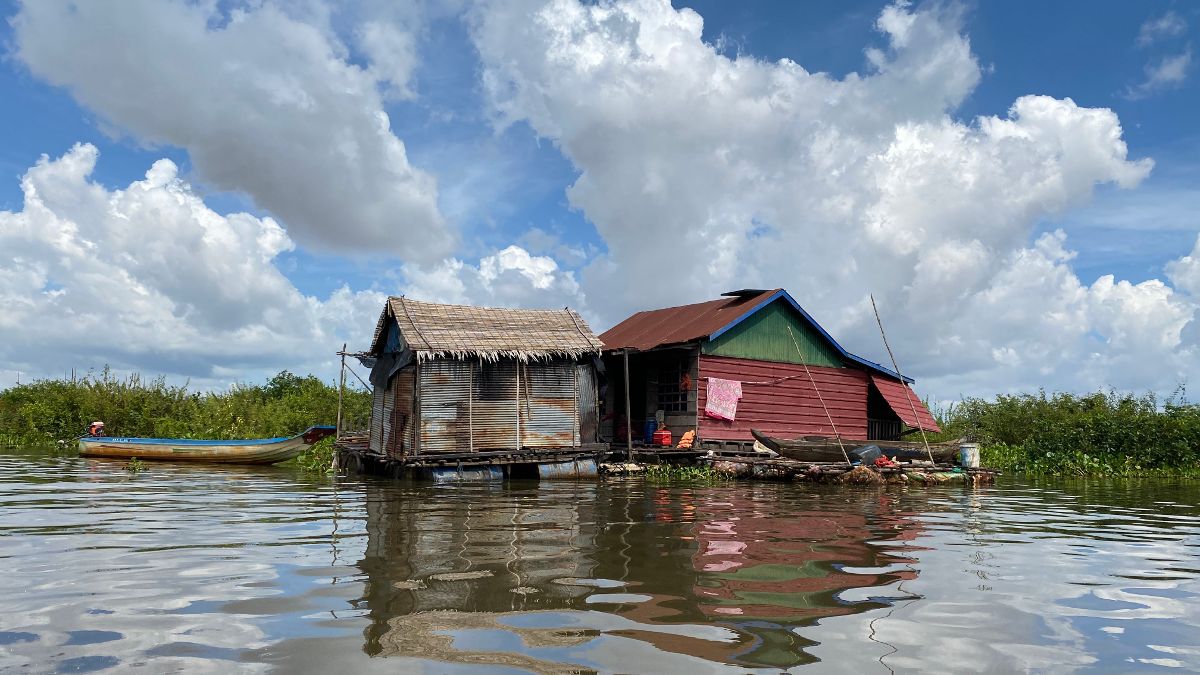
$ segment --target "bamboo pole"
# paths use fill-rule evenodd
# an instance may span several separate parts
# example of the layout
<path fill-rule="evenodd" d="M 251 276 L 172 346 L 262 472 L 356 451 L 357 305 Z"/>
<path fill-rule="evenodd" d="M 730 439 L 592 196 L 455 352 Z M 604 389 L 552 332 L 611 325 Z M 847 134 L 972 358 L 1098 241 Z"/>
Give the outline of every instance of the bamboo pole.
<path fill-rule="evenodd" d="M 823 397 L 804 359 L 803 354 L 794 335 L 790 326 L 788 326 L 789 335 L 796 349 L 801 363 L 807 376 L 815 391 L 827 418 L 830 424 L 836 439 L 845 459 L 847 466 L 852 464 L 845 449 L 832 417 L 823 399 Z"/>
<path fill-rule="evenodd" d="M 869 295 L 875 317 L 886 349 L 896 372 L 900 379 L 900 383 L 904 390 L 906 401 L 908 402 L 914 418 L 920 431 L 927 453 L 930 462 L 934 463 L 932 452 L 923 427 L 918 416 L 914 405 L 909 394 L 909 389 L 904 379 L 887 339 L 873 295 Z"/>
<path fill-rule="evenodd" d="M 339 381 L 337 414 L 335 432 L 335 439 L 340 439 L 341 437 L 343 414 L 343 399 L 345 384 L 345 351 L 348 343 L 344 343 L 341 351 Z"/>

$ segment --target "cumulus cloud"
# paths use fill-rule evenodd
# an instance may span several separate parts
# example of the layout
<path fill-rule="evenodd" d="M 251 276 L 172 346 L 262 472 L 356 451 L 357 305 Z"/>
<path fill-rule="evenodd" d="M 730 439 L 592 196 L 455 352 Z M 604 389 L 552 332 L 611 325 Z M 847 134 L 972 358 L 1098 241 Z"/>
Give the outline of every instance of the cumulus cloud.
<path fill-rule="evenodd" d="M 407 97 L 415 57 L 411 33 L 396 24 L 364 21 L 357 32 L 358 46 L 366 55 L 367 67 L 352 64 L 347 48 L 329 27 L 329 10 L 317 3 L 278 6 L 270 1 L 223 12 L 223 4 L 137 1 L 111 5 L 53 0 L 23 3 L 13 20 L 15 55 L 35 76 L 68 89 L 80 103 L 145 144 L 168 144 L 186 149 L 202 179 L 221 189 L 243 191 L 286 224 L 290 235 L 305 246 L 396 254 L 415 261 L 433 262 L 452 252 L 454 237 L 439 211 L 436 178 L 409 163 L 404 143 L 392 133 L 379 89 Z"/>
<path fill-rule="evenodd" d="M 383 294 L 340 289 L 323 299 L 301 294 L 274 265 L 277 257 L 294 246 L 276 220 L 239 213 L 222 215 L 210 210 L 177 173 L 177 167 L 169 160 L 158 160 L 141 179 L 114 191 L 89 180 L 98 159 L 96 147 L 81 143 L 57 159 L 42 158 L 20 181 L 25 200 L 21 211 L 0 211 L 0 333 L 0 367 L 44 376 L 109 365 L 120 370 L 139 370 L 173 375 L 212 385 L 250 379 L 285 368 L 300 372 L 334 373 L 333 354 L 344 341 L 360 342 L 370 331 L 383 300 Z"/>
<path fill-rule="evenodd" d="M 604 327 L 637 309 L 705 299 L 730 288 L 786 286 L 821 321 L 855 350 L 877 357 L 881 351 L 866 295 L 874 291 L 907 368 L 944 396 L 1044 385 L 1068 388 L 1169 386 L 1191 357 L 1181 329 L 1192 318 L 1193 303 L 1159 281 L 1136 284 L 1105 277 L 1088 286 L 1074 272 L 1066 236 L 1055 232 L 1033 239 L 1036 225 L 1090 200 L 1096 184 L 1136 187 L 1152 168 L 1150 159 L 1130 159 L 1116 113 L 1046 96 L 1022 96 L 1005 114 L 961 121 L 951 115 L 980 81 L 981 71 L 955 11 L 938 5 L 917 10 L 902 2 L 884 8 L 876 24 L 884 43 L 866 49 L 863 72 L 835 78 L 791 62 L 727 56 L 702 40 L 703 20 L 696 12 L 658 0 L 586 4 L 571 0 L 482 3 L 471 15 L 472 35 L 483 62 L 482 81 L 499 127 L 524 123 L 557 145 L 580 173 L 566 195 L 595 225 L 608 248 L 582 270 L 581 285 Z"/>
<path fill-rule="evenodd" d="M 536 255 L 517 245 L 510 246 L 482 257 L 477 265 L 471 265 L 457 258 L 450 258 L 431 266 L 405 265 L 402 270 L 406 281 L 403 293 L 419 300 L 457 304 L 481 304 L 490 306 L 551 308 L 567 306 L 587 314 L 586 300 L 572 272 L 561 269 L 555 259 L 548 256 Z"/>

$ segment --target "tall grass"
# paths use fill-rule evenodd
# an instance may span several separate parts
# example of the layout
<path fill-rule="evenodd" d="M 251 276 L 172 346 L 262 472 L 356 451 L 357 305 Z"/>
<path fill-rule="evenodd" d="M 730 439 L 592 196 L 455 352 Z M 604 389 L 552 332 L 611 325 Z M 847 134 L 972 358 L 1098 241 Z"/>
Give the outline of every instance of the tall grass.
<path fill-rule="evenodd" d="M 335 424 L 337 409 L 337 388 L 312 375 L 298 376 L 284 370 L 262 384 L 238 384 L 223 392 L 196 392 L 185 386 L 168 385 L 163 377 L 147 380 L 138 375 L 117 377 L 107 369 L 76 380 L 41 380 L 0 391 L 0 445 L 27 445 L 50 444 L 82 435 L 90 421 L 104 420 L 109 436 L 226 439 L 288 436 L 315 424 Z M 370 393 L 362 389 L 347 387 L 343 408 L 343 429 L 367 428 L 370 413 Z"/>
<path fill-rule="evenodd" d="M 1111 392 L 1080 395 L 1061 393 L 1048 395 L 1043 391 L 1036 394 L 1001 395 L 992 400 L 969 399 L 935 412 L 944 431 L 938 438 L 947 439 L 969 435 L 982 444 L 982 461 L 989 466 L 1028 473 L 1059 475 L 1123 475 L 1146 473 L 1200 475 L 1200 407 L 1172 397 L 1162 402 L 1152 394 L 1141 396 Z"/>

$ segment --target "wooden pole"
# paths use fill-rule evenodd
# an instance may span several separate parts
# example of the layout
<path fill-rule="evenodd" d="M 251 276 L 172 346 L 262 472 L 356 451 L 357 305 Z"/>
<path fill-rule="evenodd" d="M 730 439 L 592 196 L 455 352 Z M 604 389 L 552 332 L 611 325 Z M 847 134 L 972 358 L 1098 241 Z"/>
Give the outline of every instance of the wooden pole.
<path fill-rule="evenodd" d="M 520 387 L 521 383 L 520 368 L 521 364 L 519 360 L 516 361 L 516 395 L 515 399 L 516 415 L 516 451 L 520 452 L 521 446 L 520 415 Z"/>
<path fill-rule="evenodd" d="M 873 295 L 874 294 L 870 294 L 870 299 L 877 323 L 886 349 L 896 372 L 900 379 L 900 383 L 904 390 L 906 400 L 909 404 L 914 419 L 921 434 L 927 453 L 930 462 L 934 463 L 933 457 L 929 443 L 917 412 L 909 394 L 909 389 L 904 379 L 887 339 Z"/>
<path fill-rule="evenodd" d="M 839 446 L 842 452 L 847 465 L 852 464 L 845 449 L 832 417 L 823 399 L 823 397 L 804 359 L 803 354 L 794 335 L 790 326 L 788 326 L 789 337 L 790 336 L 797 351 L 798 356 L 806 374 L 815 391 L 832 429 Z"/>
<path fill-rule="evenodd" d="M 343 408 L 343 399 L 345 384 L 345 353 L 347 345 L 345 342 L 341 351 L 340 368 L 340 379 L 338 393 L 338 402 L 335 432 L 335 439 L 340 439 L 342 430 Z"/>
<path fill-rule="evenodd" d="M 469 430 L 468 443 L 469 451 L 473 453 L 473 391 L 474 369 L 474 362 L 469 362 L 470 371 L 469 376 L 468 414 Z"/>
<path fill-rule="evenodd" d="M 634 458 L 632 446 L 631 407 L 631 385 L 629 375 L 629 352 L 626 348 L 623 353 L 624 357 L 623 363 L 624 367 L 625 403 L 627 442 L 627 453 L 628 461 L 632 463 Z"/>

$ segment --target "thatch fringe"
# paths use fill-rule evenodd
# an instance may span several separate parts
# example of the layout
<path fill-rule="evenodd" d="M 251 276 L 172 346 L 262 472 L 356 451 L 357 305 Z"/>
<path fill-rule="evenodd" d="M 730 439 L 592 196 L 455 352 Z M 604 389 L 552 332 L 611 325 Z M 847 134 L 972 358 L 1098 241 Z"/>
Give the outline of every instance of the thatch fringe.
<path fill-rule="evenodd" d="M 600 350 L 550 350 L 546 351 L 524 350 L 502 350 L 498 351 L 468 350 L 448 350 L 432 351 L 420 350 L 415 352 L 418 360 L 422 362 L 441 359 L 448 359 L 459 360 L 476 359 L 487 362 L 497 362 L 503 359 L 513 359 L 523 363 L 536 362 L 545 362 L 561 359 L 577 360 L 587 356 L 596 356 L 600 355 Z"/>

